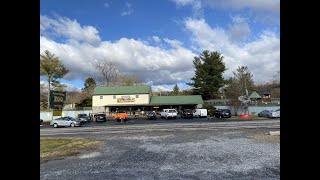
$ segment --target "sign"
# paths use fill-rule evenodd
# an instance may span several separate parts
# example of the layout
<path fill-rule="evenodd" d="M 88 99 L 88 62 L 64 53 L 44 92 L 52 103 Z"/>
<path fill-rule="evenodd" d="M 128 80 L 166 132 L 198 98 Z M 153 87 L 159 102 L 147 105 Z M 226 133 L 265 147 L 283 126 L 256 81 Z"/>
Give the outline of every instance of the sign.
<path fill-rule="evenodd" d="M 62 108 L 64 104 L 65 99 L 66 101 L 66 92 L 58 91 L 50 91 L 50 107 L 53 109 L 62 109 Z"/>
<path fill-rule="evenodd" d="M 154 107 L 152 107 L 156 109 L 160 107 L 156 106 Z"/>
<path fill-rule="evenodd" d="M 121 98 L 117 98 L 117 103 L 124 103 L 131 102 L 135 102 L 135 98 L 134 97 L 126 96 L 121 96 Z"/>
<path fill-rule="evenodd" d="M 54 109 L 53 112 L 53 116 L 62 116 L 62 110 L 60 109 Z"/>

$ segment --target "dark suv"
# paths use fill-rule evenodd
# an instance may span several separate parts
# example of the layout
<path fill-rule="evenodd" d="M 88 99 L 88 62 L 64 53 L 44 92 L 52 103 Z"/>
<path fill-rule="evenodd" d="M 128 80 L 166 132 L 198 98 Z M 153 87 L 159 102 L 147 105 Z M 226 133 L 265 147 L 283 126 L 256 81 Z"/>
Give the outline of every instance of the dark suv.
<path fill-rule="evenodd" d="M 193 111 L 190 109 L 184 109 L 181 114 L 181 117 L 184 118 L 193 118 Z"/>
<path fill-rule="evenodd" d="M 106 115 L 102 113 L 101 113 L 94 115 L 94 117 L 96 121 L 96 122 L 103 121 L 101 122 L 106 122 Z"/>
<path fill-rule="evenodd" d="M 214 116 L 218 118 L 231 118 L 231 111 L 228 109 L 218 109 L 217 111 L 216 109 Z"/>

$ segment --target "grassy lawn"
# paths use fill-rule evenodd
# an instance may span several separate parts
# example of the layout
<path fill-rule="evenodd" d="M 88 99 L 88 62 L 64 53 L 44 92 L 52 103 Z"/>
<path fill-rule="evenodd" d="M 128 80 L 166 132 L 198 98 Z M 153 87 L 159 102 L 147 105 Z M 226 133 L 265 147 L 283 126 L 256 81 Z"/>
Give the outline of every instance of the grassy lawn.
<path fill-rule="evenodd" d="M 72 156 L 80 154 L 81 151 L 86 150 L 91 150 L 97 148 L 100 143 L 100 141 L 76 138 L 40 138 L 40 163 L 46 161 L 54 159 L 60 159 L 65 157 Z"/>

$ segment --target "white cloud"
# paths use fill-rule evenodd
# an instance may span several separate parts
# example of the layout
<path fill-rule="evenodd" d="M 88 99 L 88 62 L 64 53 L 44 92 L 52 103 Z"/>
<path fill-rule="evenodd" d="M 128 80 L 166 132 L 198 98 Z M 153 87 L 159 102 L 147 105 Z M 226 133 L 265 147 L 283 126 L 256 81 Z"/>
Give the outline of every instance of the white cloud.
<path fill-rule="evenodd" d="M 192 64 L 193 59 L 196 55 L 190 50 L 180 46 L 182 43 L 176 40 L 165 38 L 167 42 L 173 44 L 174 48 L 163 49 L 156 46 L 151 46 L 139 40 L 124 38 L 122 38 L 115 42 L 107 41 L 102 41 L 98 44 L 92 44 L 85 42 L 73 41 L 73 39 L 69 39 L 65 42 L 57 42 L 54 40 L 44 36 L 40 36 L 40 53 L 44 53 L 44 50 L 48 50 L 60 58 L 60 59 L 70 71 L 64 78 L 67 80 L 84 80 L 88 77 L 95 77 L 98 73 L 94 66 L 95 59 L 107 58 L 117 64 L 120 70 L 120 71 L 137 75 L 142 80 L 145 82 L 152 81 L 154 85 L 161 84 L 174 84 L 180 81 L 189 80 L 193 75 L 194 70 Z M 52 19 L 48 19 L 51 21 L 56 21 Z"/>
<path fill-rule="evenodd" d="M 173 47 L 178 48 L 182 46 L 183 44 L 181 41 L 169 39 L 167 38 L 162 39 L 167 43 Z"/>
<path fill-rule="evenodd" d="M 134 11 L 131 4 L 127 2 L 125 4 L 125 8 L 124 9 L 121 13 L 121 16 L 124 16 L 132 14 Z"/>
<path fill-rule="evenodd" d="M 279 71 L 280 65 L 280 40 L 274 33 L 265 31 L 255 40 L 248 43 L 242 46 L 237 45 L 230 40 L 232 35 L 223 29 L 218 27 L 212 28 L 206 23 L 204 19 L 187 19 L 185 22 L 186 29 L 192 33 L 192 37 L 193 43 L 197 46 L 200 51 L 207 50 L 220 52 L 224 56 L 224 60 L 228 69 L 225 73 L 226 77 L 232 77 L 232 71 L 234 71 L 240 66 L 248 66 L 249 70 L 253 73 L 253 77 L 255 81 L 259 82 L 272 79 L 272 74 L 277 71 Z M 234 22 L 237 23 L 237 20 Z"/>
<path fill-rule="evenodd" d="M 107 2 L 105 2 L 104 5 L 106 8 L 110 7 L 110 4 Z"/>
<path fill-rule="evenodd" d="M 161 42 L 161 39 L 157 36 L 152 36 L 152 39 L 157 43 Z"/>
<path fill-rule="evenodd" d="M 193 11 L 193 16 L 198 17 L 203 17 L 203 9 L 209 7 L 213 9 L 226 9 L 236 11 L 244 10 L 245 9 L 249 9 L 255 12 L 256 18 L 259 22 L 262 22 L 268 24 L 275 24 L 279 23 L 280 7 L 280 0 L 173 0 L 171 1 L 175 2 L 178 7 L 187 6 L 191 6 Z"/>
<path fill-rule="evenodd" d="M 201 0 L 173 0 L 171 1 L 175 2 L 178 7 L 186 6 L 190 6 L 192 7 L 193 15 L 196 16 L 201 16 L 203 15 L 202 4 Z"/>
<path fill-rule="evenodd" d="M 96 44 L 100 42 L 101 40 L 98 34 L 98 33 L 97 29 L 91 26 L 82 26 L 75 20 L 73 20 L 73 21 L 68 18 L 58 17 L 58 19 L 52 19 L 46 16 L 40 15 L 40 31 L 43 36 L 47 36 L 51 33 L 56 36 L 62 36 L 75 41 L 80 42 L 84 42 L 92 44 Z"/>
<path fill-rule="evenodd" d="M 244 18 L 242 18 L 238 16 L 234 17 L 232 19 L 233 24 L 229 26 L 229 32 L 231 41 L 238 43 L 241 42 L 245 41 L 248 36 L 250 35 L 251 31 L 249 25 Z"/>

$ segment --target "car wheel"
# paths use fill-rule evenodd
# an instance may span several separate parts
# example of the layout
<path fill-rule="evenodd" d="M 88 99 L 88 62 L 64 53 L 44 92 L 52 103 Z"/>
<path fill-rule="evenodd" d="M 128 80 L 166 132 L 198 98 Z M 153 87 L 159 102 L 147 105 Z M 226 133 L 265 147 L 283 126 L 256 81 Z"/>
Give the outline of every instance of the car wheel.
<path fill-rule="evenodd" d="M 56 124 L 53 124 L 53 127 L 56 128 L 58 127 L 58 124 L 54 123 Z"/>
<path fill-rule="evenodd" d="M 75 124 L 73 123 L 70 124 L 71 127 L 75 127 Z"/>

